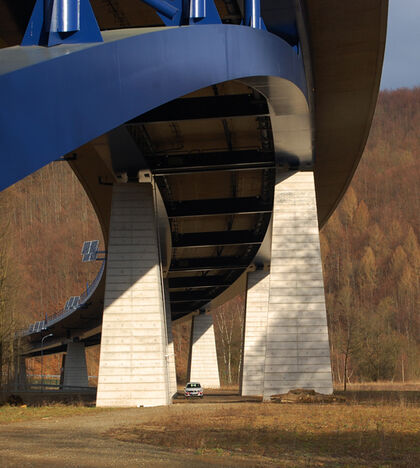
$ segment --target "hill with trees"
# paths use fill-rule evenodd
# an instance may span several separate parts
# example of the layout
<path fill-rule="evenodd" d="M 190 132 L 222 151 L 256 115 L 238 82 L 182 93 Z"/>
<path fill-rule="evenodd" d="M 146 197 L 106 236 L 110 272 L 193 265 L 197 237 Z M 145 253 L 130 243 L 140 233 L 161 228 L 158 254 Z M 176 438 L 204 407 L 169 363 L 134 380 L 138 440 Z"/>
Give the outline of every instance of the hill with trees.
<path fill-rule="evenodd" d="M 6 370 L 13 365 L 9 341 L 11 328 L 21 328 L 60 311 L 69 297 L 81 294 L 86 288 L 86 284 L 94 279 L 100 267 L 99 263 L 82 263 L 81 250 L 84 241 L 98 239 L 103 247 L 103 239 L 95 213 L 77 178 L 66 162 L 56 162 L 50 164 L 11 187 L 0 193 L 0 273 L 4 272 L 3 288 L 0 292 L 4 306 L 0 318 L 6 325 L 0 326 L 0 330 L 4 329 L 3 345 L 8 344 L 10 350 L 2 354 L 7 363 Z M 45 357 L 46 371 L 57 375 L 61 366 L 61 355 Z M 29 373 L 39 374 L 39 360 L 33 359 L 29 363 Z M 96 373 L 97 363 L 97 351 L 89 359 L 90 371 Z"/>
<path fill-rule="evenodd" d="M 370 135 L 364 154 L 350 186 L 338 207 L 320 233 L 334 378 L 337 382 L 367 380 L 412 380 L 420 378 L 420 318 L 419 309 L 420 287 L 420 193 L 420 88 L 381 92 Z M 96 275 L 99 264 L 82 264 L 80 254 L 83 241 L 102 238 L 95 214 L 77 179 L 65 162 L 57 162 L 49 165 L 6 190 L 0 193 L 0 334 L 3 368 L 12 365 L 6 357 L 10 352 L 10 329 L 29 324 L 61 309 L 68 297 L 80 294 Z M 239 375 L 244 303 L 244 296 L 239 296 L 215 311 L 215 326 L 222 380 L 230 384 L 236 383 Z M 173 325 L 178 375 L 182 381 L 185 377 L 190 332 L 188 324 Z M 89 350 L 89 373 L 97 374 L 98 347 Z M 52 356 L 45 365 L 50 373 L 57 373 L 61 363 L 59 356 Z M 32 359 L 32 372 L 39 372 L 37 361 Z"/>
<path fill-rule="evenodd" d="M 420 375 L 420 319 L 419 306 L 420 250 L 418 241 L 420 232 L 420 88 L 381 92 L 366 149 L 348 191 L 335 212 L 321 232 L 321 242 L 334 374 L 335 380 L 342 381 L 346 372 L 351 379 L 374 380 L 397 380 L 418 379 Z"/>

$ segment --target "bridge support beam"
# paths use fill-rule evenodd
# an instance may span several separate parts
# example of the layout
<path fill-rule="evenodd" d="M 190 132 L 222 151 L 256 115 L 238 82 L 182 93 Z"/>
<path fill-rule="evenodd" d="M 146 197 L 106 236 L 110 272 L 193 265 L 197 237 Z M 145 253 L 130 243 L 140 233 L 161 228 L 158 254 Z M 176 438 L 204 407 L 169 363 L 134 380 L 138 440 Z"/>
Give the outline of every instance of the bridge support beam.
<path fill-rule="evenodd" d="M 174 387 L 174 371 L 169 372 L 172 351 L 168 350 L 167 310 L 165 313 L 165 297 L 162 284 L 157 227 L 154 205 L 153 189 L 151 183 L 115 185 L 113 189 L 107 263 L 104 311 L 103 320 L 97 398 L 97 406 L 115 406 L 124 407 L 165 405 L 171 402 L 170 393 Z"/>
<path fill-rule="evenodd" d="M 286 392 L 294 388 L 309 388 L 325 394 L 332 393 L 331 368 L 322 271 L 314 180 L 312 172 L 277 173 L 273 214 L 272 253 L 270 271 L 258 270 L 248 274 L 247 302 L 242 380 L 242 395 L 263 395 L 263 399 L 269 399 L 271 395 Z"/>
<path fill-rule="evenodd" d="M 172 329 L 172 324 L 171 311 L 169 297 L 169 282 L 165 278 L 164 283 L 165 311 L 166 315 L 167 337 L 167 341 L 166 360 L 168 368 L 168 390 L 169 398 L 172 399 L 176 395 L 177 391 L 177 381 L 176 374 L 175 355 L 173 338 Z"/>
<path fill-rule="evenodd" d="M 192 317 L 191 340 L 190 360 L 189 373 L 189 381 L 198 382 L 205 388 L 220 388 L 220 382 L 213 321 L 212 315 L 208 314 L 201 314 Z"/>
<path fill-rule="evenodd" d="M 85 347 L 84 343 L 80 342 L 72 342 L 67 344 L 67 351 L 64 362 L 64 368 L 62 384 L 64 390 L 74 387 L 88 387 L 88 375 L 86 362 Z"/>
<path fill-rule="evenodd" d="M 26 361 L 25 356 L 17 355 L 15 361 L 15 370 L 13 387 L 13 391 L 25 391 L 27 387 L 26 365 Z"/>
<path fill-rule="evenodd" d="M 245 332 L 243 350 L 243 357 L 242 378 L 240 382 L 240 393 L 243 395 L 262 395 L 264 391 L 264 379 L 266 355 L 266 343 L 270 277 L 269 272 L 261 270 L 248 273 L 247 278 L 245 325 Z"/>

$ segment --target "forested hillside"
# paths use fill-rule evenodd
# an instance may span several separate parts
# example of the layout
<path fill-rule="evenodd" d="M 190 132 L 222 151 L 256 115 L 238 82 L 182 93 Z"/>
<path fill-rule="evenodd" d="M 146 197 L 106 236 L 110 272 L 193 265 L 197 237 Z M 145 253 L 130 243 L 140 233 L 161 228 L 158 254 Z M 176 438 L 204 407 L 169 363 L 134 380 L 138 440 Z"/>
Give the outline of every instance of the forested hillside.
<path fill-rule="evenodd" d="M 94 279 L 99 265 L 92 263 L 82 263 L 81 251 L 83 240 L 99 239 L 103 243 L 96 216 L 77 179 L 66 163 L 60 162 L 51 164 L 7 190 L 6 199 L 9 222 L 10 249 L 16 282 L 14 286 L 17 293 L 17 308 L 25 313 L 26 319 L 39 319 L 63 307 L 67 297 L 80 294 L 86 286 L 86 282 Z"/>
<path fill-rule="evenodd" d="M 341 203 L 322 231 L 321 238 L 328 314 L 330 326 L 332 353 L 335 380 L 342 380 L 347 356 L 348 374 L 352 379 L 378 380 L 383 379 L 414 379 L 420 377 L 420 320 L 419 305 L 420 251 L 419 247 L 420 217 L 420 88 L 381 92 L 367 146 L 352 183 Z"/>
<path fill-rule="evenodd" d="M 321 232 L 321 238 L 333 367 L 335 380 L 342 383 L 345 370 L 350 381 L 386 379 L 406 380 L 420 378 L 420 322 L 419 305 L 420 249 L 418 240 L 420 235 L 420 88 L 381 92 L 372 129 L 366 149 L 351 185 L 338 208 Z M 5 323 L 11 320 L 15 325 L 28 324 L 60 309 L 70 295 L 78 295 L 95 276 L 99 264 L 82 264 L 80 253 L 83 240 L 102 239 L 97 220 L 88 200 L 71 170 L 64 161 L 51 164 L 0 194 L 0 328 L 6 330 Z M 223 381 L 233 383 L 237 381 L 240 362 L 240 342 L 242 334 L 244 297 L 242 295 L 215 313 L 216 336 Z M 185 378 L 186 354 L 188 348 L 189 326 L 185 324 L 173 328 L 179 375 Z M 89 365 L 91 374 L 97 373 L 97 349 L 90 353 Z M 49 372 L 56 373 L 60 365 L 58 357 L 50 359 Z"/>
<path fill-rule="evenodd" d="M 80 295 L 86 288 L 86 283 L 92 281 L 100 267 L 99 263 L 82 263 L 81 250 L 84 241 L 98 239 L 103 247 L 102 236 L 95 213 L 79 182 L 66 162 L 56 162 L 45 167 L 4 191 L 0 193 L 0 206 L 1 212 L 0 231 L 3 235 L 2 245 L 4 263 L 7 256 L 7 311 L 2 314 L 6 321 L 12 321 L 15 327 L 20 328 L 61 310 L 70 296 Z M 62 362 L 60 356 L 45 357 L 47 370 L 54 374 L 58 373 Z M 29 371 L 37 373 L 40 367 L 36 360 L 31 360 Z M 89 362 L 91 370 L 96 373 L 96 352 Z"/>

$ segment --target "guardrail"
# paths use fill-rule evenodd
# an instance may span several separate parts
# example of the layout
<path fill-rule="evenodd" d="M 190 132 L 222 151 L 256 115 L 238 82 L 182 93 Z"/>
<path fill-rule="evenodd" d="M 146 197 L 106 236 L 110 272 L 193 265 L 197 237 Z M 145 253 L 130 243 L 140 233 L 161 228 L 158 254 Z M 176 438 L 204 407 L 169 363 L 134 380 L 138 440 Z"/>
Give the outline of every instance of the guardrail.
<path fill-rule="evenodd" d="M 87 302 L 93 294 L 102 278 L 105 268 L 106 259 L 103 259 L 101 267 L 97 275 L 92 283 L 87 288 L 79 297 L 80 299 L 76 307 L 64 308 L 49 317 L 46 314 L 46 320 L 38 321 L 30 325 L 30 326 L 16 333 L 20 336 L 25 336 L 29 335 L 33 333 L 38 333 L 43 330 L 47 330 L 48 326 L 70 315 L 75 311 L 83 307 Z"/>
<path fill-rule="evenodd" d="M 82 391 L 95 393 L 98 387 L 90 386 L 87 387 L 83 386 L 75 386 L 55 384 L 29 384 L 25 387 L 27 391 L 68 391 L 80 392 Z"/>

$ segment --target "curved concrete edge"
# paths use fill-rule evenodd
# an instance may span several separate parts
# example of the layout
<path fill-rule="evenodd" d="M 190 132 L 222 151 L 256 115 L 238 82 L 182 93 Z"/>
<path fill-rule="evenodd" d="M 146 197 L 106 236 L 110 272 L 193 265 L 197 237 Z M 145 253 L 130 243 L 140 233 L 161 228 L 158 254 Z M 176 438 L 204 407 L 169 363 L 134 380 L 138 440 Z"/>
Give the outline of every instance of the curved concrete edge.
<path fill-rule="evenodd" d="M 355 0 L 351 2 L 341 2 L 339 8 L 334 6 L 329 2 L 312 2 L 302 0 L 302 4 L 310 43 L 310 51 L 313 74 L 315 127 L 314 132 L 316 152 L 315 157 L 315 180 L 317 196 L 319 226 L 323 226 L 333 212 L 349 186 L 363 152 L 369 133 L 379 91 L 386 37 L 388 6 L 388 0 Z"/>
<path fill-rule="evenodd" d="M 23 331 L 19 337 L 26 340 L 26 344 L 22 354 L 27 354 L 35 352 L 39 352 L 43 349 L 47 349 L 65 344 L 68 340 L 77 337 L 87 338 L 97 333 L 97 327 L 96 322 L 100 320 L 102 309 L 101 305 L 105 287 L 106 275 L 106 261 L 103 262 L 95 280 L 92 285 L 97 282 L 82 300 L 77 308 L 66 310 L 62 309 L 57 315 L 36 323 L 42 324 L 41 328 L 35 331 L 31 329 L 32 325 L 27 329 Z M 74 335 L 73 333 L 67 334 L 67 329 L 73 329 L 74 322 L 78 320 L 80 315 L 88 309 L 90 309 L 90 313 L 96 313 L 98 318 L 92 326 L 92 323 L 82 335 L 78 329 Z M 54 337 L 42 346 L 40 344 L 41 337 L 47 333 L 53 333 Z M 35 346 L 30 345 L 35 344 Z"/>
<path fill-rule="evenodd" d="M 301 88 L 296 84 L 281 78 L 269 76 L 261 76 L 240 80 L 266 97 L 269 106 L 276 165 L 279 167 L 299 169 L 303 168 L 312 169 L 313 161 L 312 128 L 306 90 Z M 298 55 L 295 64 L 300 68 L 297 73 L 300 77 L 301 84 L 306 86 L 302 57 Z"/>

